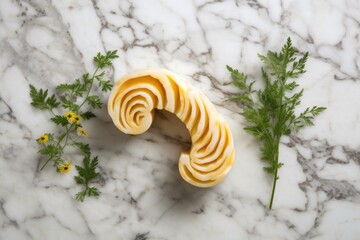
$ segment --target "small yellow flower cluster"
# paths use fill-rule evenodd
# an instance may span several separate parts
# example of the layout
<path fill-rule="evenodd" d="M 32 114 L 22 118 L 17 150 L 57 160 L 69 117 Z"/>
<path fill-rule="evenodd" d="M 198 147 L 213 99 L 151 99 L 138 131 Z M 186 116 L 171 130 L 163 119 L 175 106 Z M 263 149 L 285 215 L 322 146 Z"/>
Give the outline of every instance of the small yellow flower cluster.
<path fill-rule="evenodd" d="M 77 130 L 77 134 L 80 136 L 87 136 L 88 132 L 87 134 L 87 131 L 81 128 L 78 128 Z"/>
<path fill-rule="evenodd" d="M 71 171 L 72 167 L 71 163 L 72 165 L 72 162 L 70 161 L 65 162 L 63 165 L 62 164 L 59 168 L 60 173 L 64 174 L 70 171 Z"/>
<path fill-rule="evenodd" d="M 73 112 L 74 111 L 71 111 L 67 112 L 64 116 L 67 118 L 68 122 L 73 124 L 74 122 L 76 125 L 80 124 L 80 121 L 81 117 Z"/>
<path fill-rule="evenodd" d="M 88 132 L 79 126 L 81 118 L 80 115 L 75 114 L 73 111 L 69 111 L 64 115 L 69 123 L 77 125 L 75 129 L 76 129 L 78 135 L 81 136 L 87 136 Z M 58 168 L 58 171 L 63 174 L 67 173 L 67 172 L 71 171 L 72 167 L 72 162 L 70 161 L 65 161 L 67 162 L 63 162 Z M 44 133 L 37 139 L 37 142 L 40 144 L 45 144 L 50 140 L 51 142 L 51 135 Z"/>
<path fill-rule="evenodd" d="M 37 139 L 37 142 L 40 144 L 44 144 L 49 140 L 49 136 L 48 135 L 44 133 L 44 134 L 41 135 L 40 138 Z"/>

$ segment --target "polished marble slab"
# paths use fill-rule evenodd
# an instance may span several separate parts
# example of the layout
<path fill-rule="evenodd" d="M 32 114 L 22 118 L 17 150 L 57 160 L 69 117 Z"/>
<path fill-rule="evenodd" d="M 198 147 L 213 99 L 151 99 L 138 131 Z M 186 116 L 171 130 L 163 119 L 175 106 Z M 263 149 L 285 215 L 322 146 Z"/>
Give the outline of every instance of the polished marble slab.
<path fill-rule="evenodd" d="M 140 240 L 207 239 L 359 239 L 360 233 L 360 79 L 360 2 L 356 0 L 334 1 L 272 1 L 268 0 L 236 1 L 162 1 L 148 0 L 122 1 L 118 0 L 90 1 L 0 0 L 0 239 L 133 239 Z M 208 97 L 228 122 L 233 134 L 236 148 L 236 159 L 231 171 L 222 183 L 215 187 L 207 189 L 192 187 L 181 179 L 177 167 L 179 153 L 190 146 L 189 135 L 180 121 L 171 114 L 160 111 L 152 128 L 141 136 L 128 136 L 116 130 L 105 109 L 96 112 L 98 119 L 86 123 L 93 154 L 99 155 L 102 177 L 96 183 L 102 194 L 98 199 L 92 198 L 83 203 L 76 202 L 73 195 L 80 189 L 73 181 L 74 171 L 66 175 L 58 174 L 50 167 L 38 172 L 40 161 L 35 140 L 42 132 L 55 130 L 46 115 L 30 106 L 29 83 L 46 88 L 53 88 L 59 83 L 71 81 L 87 71 L 93 71 L 92 57 L 97 53 L 117 49 L 120 57 L 115 61 L 113 71 L 115 81 L 126 73 L 145 67 L 164 67 L 185 77 Z M 313 105 L 326 106 L 328 110 L 316 119 L 315 126 L 304 129 L 297 134 L 282 139 L 280 159 L 285 165 L 281 169 L 273 211 L 267 209 L 272 180 L 262 169 L 264 163 L 259 159 L 259 144 L 242 129 L 241 106 L 223 101 L 236 90 L 224 65 L 230 65 L 248 73 L 251 79 L 259 79 L 261 66 L 256 54 L 281 48 L 288 35 L 292 38 L 295 47 L 302 53 L 309 51 L 307 71 L 297 82 L 305 91 L 299 111 Z M 103 101 L 107 100 L 108 94 L 103 94 Z"/>

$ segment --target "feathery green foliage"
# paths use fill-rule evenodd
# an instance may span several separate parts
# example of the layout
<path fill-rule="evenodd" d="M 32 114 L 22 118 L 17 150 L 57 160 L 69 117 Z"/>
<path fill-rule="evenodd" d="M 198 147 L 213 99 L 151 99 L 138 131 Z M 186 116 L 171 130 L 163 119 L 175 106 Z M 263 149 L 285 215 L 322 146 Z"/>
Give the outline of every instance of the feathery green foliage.
<path fill-rule="evenodd" d="M 276 52 L 268 51 L 266 56 L 258 54 L 258 56 L 265 66 L 262 70 L 262 76 L 265 83 L 264 89 L 258 90 L 253 89 L 254 82 L 248 82 L 247 77 L 244 73 L 227 66 L 228 71 L 230 72 L 233 83 L 240 90 L 240 94 L 230 98 L 243 103 L 243 114 L 246 121 L 245 130 L 257 138 L 261 143 L 261 157 L 267 164 L 264 170 L 274 176 L 272 194 L 270 200 L 269 208 L 272 209 L 277 179 L 279 179 L 278 170 L 283 164 L 279 162 L 279 146 L 281 136 L 290 134 L 297 131 L 306 126 L 313 125 L 313 119 L 327 108 L 315 106 L 307 109 L 298 115 L 295 114 L 296 107 L 300 105 L 303 89 L 297 92 L 294 90 L 299 86 L 293 79 L 298 77 L 305 72 L 305 64 L 308 57 L 308 53 L 299 59 L 296 58 L 297 50 L 292 47 L 292 43 L 289 37 L 286 43 L 280 52 Z"/>

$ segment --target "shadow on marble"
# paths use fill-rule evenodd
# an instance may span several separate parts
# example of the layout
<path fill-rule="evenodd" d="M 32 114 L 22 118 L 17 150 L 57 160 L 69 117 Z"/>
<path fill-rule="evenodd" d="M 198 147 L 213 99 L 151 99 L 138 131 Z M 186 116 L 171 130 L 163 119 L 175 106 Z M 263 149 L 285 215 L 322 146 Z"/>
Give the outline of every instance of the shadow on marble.
<path fill-rule="evenodd" d="M 106 165 L 111 161 L 123 161 L 115 164 L 120 164 L 125 168 L 137 169 L 138 173 L 144 175 L 147 185 L 158 194 L 172 201 L 181 201 L 185 199 L 192 199 L 194 195 L 201 193 L 206 193 L 208 189 L 203 189 L 192 186 L 183 180 L 180 175 L 178 168 L 178 161 L 181 151 L 189 149 L 191 145 L 191 141 L 189 133 L 184 124 L 172 113 L 161 110 L 156 110 L 155 119 L 150 129 L 145 133 L 138 135 L 127 135 L 116 129 L 105 109 L 97 112 L 97 116 L 103 116 L 94 121 L 89 121 L 88 128 L 92 134 L 90 143 L 95 151 L 101 151 L 100 167 Z M 141 186 L 142 183 L 132 180 L 128 172 L 124 170 L 121 174 L 129 181 L 128 185 L 136 185 L 146 191 L 146 187 Z M 105 178 L 100 185 L 104 185 L 106 180 L 107 172 L 105 168 Z"/>

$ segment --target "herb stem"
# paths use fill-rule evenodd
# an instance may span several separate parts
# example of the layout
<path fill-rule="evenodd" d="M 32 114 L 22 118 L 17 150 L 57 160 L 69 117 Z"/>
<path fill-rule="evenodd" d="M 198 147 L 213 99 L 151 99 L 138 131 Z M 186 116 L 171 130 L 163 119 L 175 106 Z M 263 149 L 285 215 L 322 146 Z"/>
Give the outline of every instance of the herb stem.
<path fill-rule="evenodd" d="M 273 201 L 275 193 L 276 185 L 278 177 L 278 168 L 276 168 L 274 175 L 272 190 L 272 192 L 269 206 L 269 210 L 271 210 L 272 209 Z"/>
<path fill-rule="evenodd" d="M 69 129 L 68 128 L 65 136 L 66 136 L 65 142 L 62 148 L 61 149 L 61 153 L 63 151 L 67 144 L 69 138 L 69 134 L 71 130 L 71 129 L 73 126 L 72 124 Z"/>
<path fill-rule="evenodd" d="M 79 137 L 72 141 L 71 144 L 68 145 L 72 145 L 77 142 L 77 139 L 78 141 L 81 137 L 80 135 Z"/>
<path fill-rule="evenodd" d="M 76 112 L 77 114 L 80 109 L 85 103 L 86 102 L 91 91 L 94 80 L 96 74 L 99 69 L 99 65 L 94 72 L 91 78 L 91 81 L 90 86 L 83 101 L 76 110 Z"/>
<path fill-rule="evenodd" d="M 55 155 L 51 157 L 43 164 L 43 165 L 40 169 L 41 172 L 45 167 L 56 155 Z"/>
<path fill-rule="evenodd" d="M 65 144 L 61 149 L 61 153 L 66 145 L 68 139 L 68 135 L 72 126 L 70 128 L 66 127 L 66 133 L 63 135 L 61 137 L 58 141 L 56 145 L 56 147 L 59 147 L 61 143 L 65 136 L 66 136 L 66 139 Z M 58 154 L 51 156 L 43 165 L 40 169 L 41 172 L 45 167 L 52 159 L 58 155 Z"/>
<path fill-rule="evenodd" d="M 270 210 L 272 209 L 273 201 L 275 194 L 276 185 L 278 178 L 278 169 L 279 151 L 280 137 L 277 137 L 275 141 L 275 148 L 274 161 L 276 165 L 276 167 L 274 173 L 273 183 L 271 196 L 270 200 L 269 209 Z"/>

